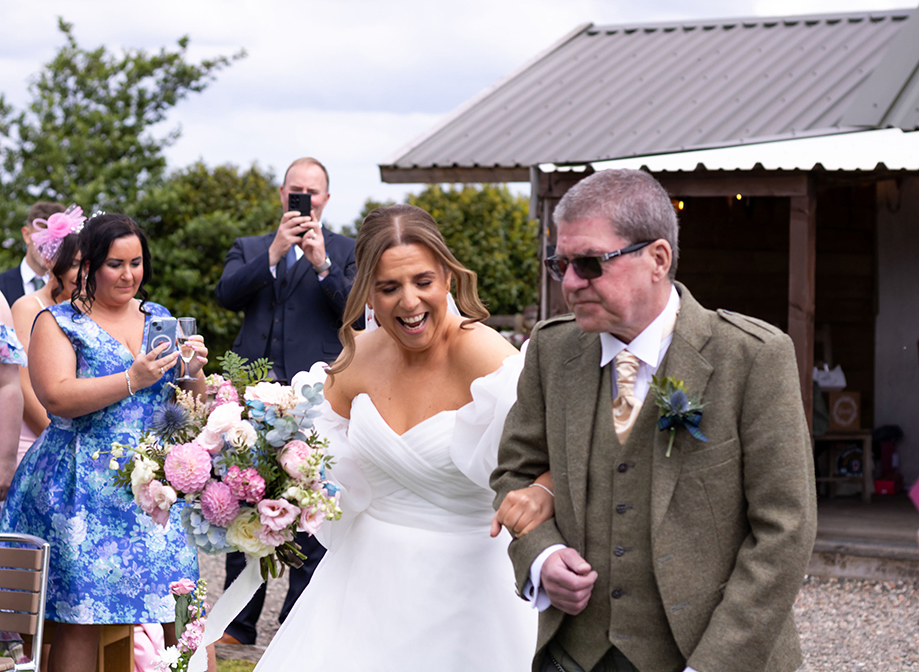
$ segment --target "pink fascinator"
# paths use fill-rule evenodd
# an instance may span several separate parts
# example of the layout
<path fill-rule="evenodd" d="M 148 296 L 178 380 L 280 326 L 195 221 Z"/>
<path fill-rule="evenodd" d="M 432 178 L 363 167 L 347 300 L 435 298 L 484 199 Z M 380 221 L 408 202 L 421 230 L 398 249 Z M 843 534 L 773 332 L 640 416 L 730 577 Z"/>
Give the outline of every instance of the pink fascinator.
<path fill-rule="evenodd" d="M 83 227 L 85 219 L 79 206 L 71 205 L 62 213 L 56 213 L 50 216 L 47 220 L 39 218 L 33 219 L 33 227 L 37 224 L 43 224 L 45 228 L 39 228 L 32 234 L 32 238 L 40 254 L 46 259 L 52 260 L 56 258 L 62 239 L 72 233 L 79 233 Z"/>

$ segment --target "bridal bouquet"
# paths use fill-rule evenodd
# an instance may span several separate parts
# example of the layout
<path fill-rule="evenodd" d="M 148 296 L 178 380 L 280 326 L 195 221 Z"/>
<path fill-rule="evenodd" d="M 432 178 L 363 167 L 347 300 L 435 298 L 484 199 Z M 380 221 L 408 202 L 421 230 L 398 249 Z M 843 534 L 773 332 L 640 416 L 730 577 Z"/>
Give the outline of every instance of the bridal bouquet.
<path fill-rule="evenodd" d="M 191 541 L 210 554 L 237 550 L 260 559 L 262 577 L 278 576 L 278 563 L 298 568 L 305 557 L 293 538 L 298 529 L 314 534 L 322 521 L 340 518 L 338 489 L 324 478 L 331 459 L 326 453 L 326 441 L 318 437 L 311 421 L 320 414 L 315 409 L 323 400 L 321 384 L 303 386 L 300 390 L 266 380 L 270 368 L 266 359 L 250 363 L 231 352 L 219 359 L 225 374 L 208 376 L 208 401 L 202 401 L 192 393 L 176 389 L 176 400 L 155 411 L 150 430 L 141 437 L 137 448 L 113 443 L 110 467 L 116 471 L 115 484 L 130 490 L 137 505 L 162 526 L 168 524 L 170 507 L 184 499 L 180 518 Z M 133 451 L 133 458 L 122 465 L 118 458 Z"/>

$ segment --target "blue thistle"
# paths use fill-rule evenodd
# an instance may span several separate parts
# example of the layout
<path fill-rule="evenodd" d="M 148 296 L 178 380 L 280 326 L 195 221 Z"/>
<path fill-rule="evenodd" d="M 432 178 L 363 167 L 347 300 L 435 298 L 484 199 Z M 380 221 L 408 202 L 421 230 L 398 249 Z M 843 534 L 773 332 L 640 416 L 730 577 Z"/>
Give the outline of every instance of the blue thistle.
<path fill-rule="evenodd" d="M 154 411 L 150 425 L 150 429 L 163 439 L 168 441 L 187 426 L 189 421 L 189 413 L 184 407 L 174 402 L 167 402 Z"/>

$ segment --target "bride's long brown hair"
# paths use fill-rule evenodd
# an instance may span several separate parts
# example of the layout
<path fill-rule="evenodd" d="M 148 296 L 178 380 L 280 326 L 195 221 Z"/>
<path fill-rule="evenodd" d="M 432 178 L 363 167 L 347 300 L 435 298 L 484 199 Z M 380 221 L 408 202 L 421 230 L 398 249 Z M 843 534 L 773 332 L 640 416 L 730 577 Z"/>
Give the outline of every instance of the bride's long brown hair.
<path fill-rule="evenodd" d="M 385 251 L 396 246 L 416 244 L 429 249 L 451 275 L 456 289 L 456 301 L 461 312 L 465 317 L 461 327 L 488 319 L 489 313 L 477 295 L 477 275 L 457 260 L 447 246 L 433 218 L 424 210 L 415 206 L 402 204 L 375 209 L 366 216 L 356 239 L 355 253 L 357 269 L 355 280 L 346 305 L 339 334 L 344 349 L 329 371 L 329 376 L 333 377 L 347 368 L 353 360 L 355 336 L 351 325 L 362 316 L 369 297 L 377 264 Z"/>

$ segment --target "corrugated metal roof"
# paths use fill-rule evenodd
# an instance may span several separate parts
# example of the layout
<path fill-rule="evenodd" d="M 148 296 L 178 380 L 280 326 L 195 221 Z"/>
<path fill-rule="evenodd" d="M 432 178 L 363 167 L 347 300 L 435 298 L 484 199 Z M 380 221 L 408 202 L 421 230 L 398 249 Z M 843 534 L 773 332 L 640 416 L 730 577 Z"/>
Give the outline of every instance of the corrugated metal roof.
<path fill-rule="evenodd" d="M 898 125 L 905 129 L 919 128 L 919 52 L 911 55 L 910 46 L 900 47 L 897 58 L 914 58 L 902 76 L 870 79 L 875 91 L 871 100 L 859 99 L 861 90 L 897 39 L 911 14 L 919 14 L 913 10 L 627 26 L 584 26 L 464 106 L 381 168 L 385 181 L 403 181 L 398 173 L 441 168 L 522 168 L 545 163 L 568 164 L 825 134 L 864 127 L 864 117 L 845 127 L 839 123 L 854 101 L 877 116 L 886 99 L 888 108 L 873 125 Z"/>
<path fill-rule="evenodd" d="M 905 132 L 898 129 L 884 129 L 780 141 L 683 152 L 669 154 L 591 162 L 592 168 L 597 171 L 612 168 L 645 169 L 653 173 L 704 171 L 748 171 L 758 169 L 773 171 L 811 171 L 819 167 L 827 171 L 864 172 L 885 169 L 891 171 L 919 171 L 919 131 Z M 539 167 L 544 173 L 553 170 L 555 166 L 543 164 Z"/>

